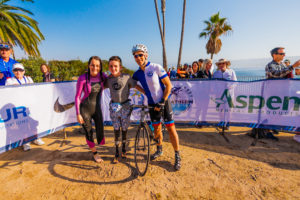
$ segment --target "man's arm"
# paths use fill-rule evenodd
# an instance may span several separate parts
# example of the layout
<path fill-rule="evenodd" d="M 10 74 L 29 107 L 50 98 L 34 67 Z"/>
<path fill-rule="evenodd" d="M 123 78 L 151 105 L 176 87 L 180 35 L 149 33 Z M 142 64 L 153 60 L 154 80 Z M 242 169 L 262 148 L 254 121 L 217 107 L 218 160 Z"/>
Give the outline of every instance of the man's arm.
<path fill-rule="evenodd" d="M 294 69 L 295 68 L 297 67 L 300 66 L 300 60 L 297 61 L 292 65 Z"/>
<path fill-rule="evenodd" d="M 163 96 L 164 101 L 166 101 L 171 93 L 172 88 L 172 84 L 168 76 L 160 80 L 162 81 L 162 82 L 165 86 L 165 88 Z"/>

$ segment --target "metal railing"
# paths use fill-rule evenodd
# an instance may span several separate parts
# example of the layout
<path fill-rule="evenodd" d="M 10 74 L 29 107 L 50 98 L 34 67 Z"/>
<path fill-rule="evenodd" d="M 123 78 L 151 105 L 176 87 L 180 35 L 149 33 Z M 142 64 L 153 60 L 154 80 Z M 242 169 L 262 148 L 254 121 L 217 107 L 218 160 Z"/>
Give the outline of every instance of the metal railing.
<path fill-rule="evenodd" d="M 261 80 L 267 78 L 264 76 L 237 76 L 238 81 L 252 81 Z"/>

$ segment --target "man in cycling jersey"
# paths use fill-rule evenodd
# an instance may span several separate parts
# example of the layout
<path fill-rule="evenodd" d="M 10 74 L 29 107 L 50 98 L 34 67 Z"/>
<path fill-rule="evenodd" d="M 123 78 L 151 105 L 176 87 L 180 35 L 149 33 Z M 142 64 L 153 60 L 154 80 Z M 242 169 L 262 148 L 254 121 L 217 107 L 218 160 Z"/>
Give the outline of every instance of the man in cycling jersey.
<path fill-rule="evenodd" d="M 171 142 L 175 152 L 175 160 L 174 169 L 178 171 L 181 167 L 181 158 L 179 152 L 179 140 L 177 132 L 175 126 L 173 118 L 173 113 L 170 100 L 169 99 L 171 93 L 172 85 L 170 80 L 166 72 L 161 65 L 148 62 L 148 54 L 147 47 L 142 44 L 137 44 L 132 48 L 132 53 L 136 62 L 139 66 L 139 68 L 133 75 L 133 79 L 140 82 L 144 90 L 148 100 L 148 104 L 154 108 L 149 108 L 150 117 L 154 127 L 155 139 L 158 140 L 157 147 L 157 151 L 151 156 L 151 160 L 155 160 L 157 158 L 162 155 L 162 143 L 163 137 L 161 129 L 161 120 L 162 114 L 160 111 L 163 107 L 164 117 L 164 122 L 169 134 Z"/>

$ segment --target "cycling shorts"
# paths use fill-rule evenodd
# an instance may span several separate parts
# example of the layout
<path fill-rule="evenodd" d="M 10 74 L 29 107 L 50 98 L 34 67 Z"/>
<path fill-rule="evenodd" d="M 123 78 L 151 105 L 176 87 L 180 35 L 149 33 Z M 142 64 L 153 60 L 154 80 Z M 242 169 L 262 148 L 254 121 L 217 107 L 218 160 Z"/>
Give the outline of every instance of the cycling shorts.
<path fill-rule="evenodd" d="M 173 126 L 174 124 L 173 113 L 171 103 L 169 99 L 165 102 L 165 105 L 163 111 L 164 115 L 163 116 L 164 124 L 167 126 Z M 154 108 L 150 108 L 149 111 L 150 116 L 153 126 L 159 126 L 161 124 L 162 112 L 160 111 L 155 111 Z M 148 106 L 155 107 L 155 103 L 154 105 L 149 104 L 151 105 Z"/>

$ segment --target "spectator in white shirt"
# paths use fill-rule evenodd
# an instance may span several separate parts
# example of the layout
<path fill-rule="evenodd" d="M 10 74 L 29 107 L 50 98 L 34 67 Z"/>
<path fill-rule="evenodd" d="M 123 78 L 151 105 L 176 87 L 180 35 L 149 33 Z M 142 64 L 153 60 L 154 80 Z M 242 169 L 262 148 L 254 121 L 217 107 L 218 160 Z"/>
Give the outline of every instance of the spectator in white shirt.
<path fill-rule="evenodd" d="M 33 83 L 33 81 L 31 77 L 23 75 L 25 74 L 25 70 L 23 65 L 20 63 L 15 63 L 12 68 L 12 70 L 15 76 L 6 80 L 5 85 L 20 85 Z M 33 141 L 33 143 L 37 145 L 42 145 L 45 143 L 39 138 Z M 23 145 L 24 152 L 25 151 L 27 151 L 31 149 L 30 142 Z"/>
<path fill-rule="evenodd" d="M 219 60 L 216 64 L 218 68 L 216 72 L 213 74 L 213 78 L 229 80 L 237 81 L 237 78 L 235 73 L 234 70 L 230 69 L 229 67 L 231 63 L 225 59 L 219 59 Z"/>

